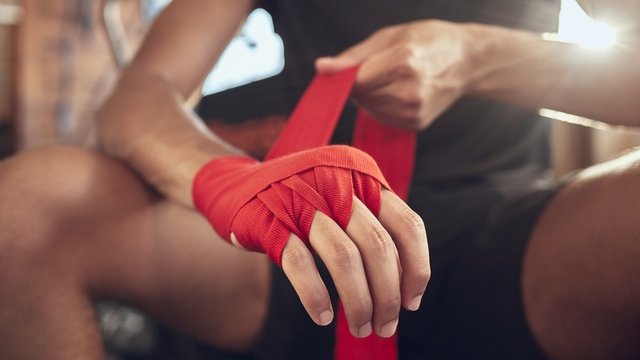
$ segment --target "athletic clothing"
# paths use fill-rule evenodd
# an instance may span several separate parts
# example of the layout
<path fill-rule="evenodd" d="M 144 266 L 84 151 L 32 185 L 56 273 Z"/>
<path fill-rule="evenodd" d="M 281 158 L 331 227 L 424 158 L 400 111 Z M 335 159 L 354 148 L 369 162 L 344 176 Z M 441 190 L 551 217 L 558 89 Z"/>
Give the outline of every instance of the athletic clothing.
<path fill-rule="evenodd" d="M 439 117 L 433 125 L 419 134 L 415 173 L 409 200 L 410 206 L 421 215 L 427 225 L 433 276 L 419 313 L 403 313 L 399 329 L 400 359 L 460 359 L 479 358 L 504 359 L 533 359 L 542 357 L 526 325 L 521 301 L 520 280 L 522 257 L 530 231 L 542 210 L 559 186 L 547 179 L 549 164 L 548 124 L 534 112 L 483 99 L 464 98 Z M 358 42 L 384 26 L 422 19 L 435 18 L 459 22 L 478 22 L 538 31 L 555 31 L 560 1 L 486 0 L 265 0 L 262 4 L 272 15 L 276 32 L 283 38 L 286 68 L 279 77 L 282 93 L 288 96 L 282 103 L 291 108 L 314 73 L 313 62 L 319 56 L 337 53 Z M 259 347 L 258 359 L 329 359 L 333 353 L 334 328 L 319 328 L 311 322 L 282 272 L 276 268 L 273 273 L 274 279 L 271 310 Z M 352 132 L 352 110 L 346 112 L 334 138 L 336 143 L 348 143 Z"/>

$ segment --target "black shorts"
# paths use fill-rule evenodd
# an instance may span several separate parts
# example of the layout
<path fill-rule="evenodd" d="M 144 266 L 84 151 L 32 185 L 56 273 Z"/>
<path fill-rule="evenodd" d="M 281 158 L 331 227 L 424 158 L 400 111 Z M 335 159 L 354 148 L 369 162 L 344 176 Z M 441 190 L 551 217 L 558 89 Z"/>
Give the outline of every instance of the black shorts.
<path fill-rule="evenodd" d="M 447 223 L 443 226 L 435 225 L 432 234 L 428 211 L 418 211 L 424 218 L 427 225 L 432 263 L 432 278 L 425 294 L 420 310 L 414 313 L 403 311 L 400 318 L 398 339 L 400 359 L 542 359 L 543 355 L 534 340 L 525 320 L 521 291 L 521 270 L 524 251 L 530 234 L 542 211 L 560 187 L 561 183 L 546 183 L 541 186 L 530 187 L 494 202 L 489 209 L 472 219 L 458 218 L 453 220 L 466 225 L 456 227 L 456 231 L 445 231 L 452 226 L 451 218 L 454 211 L 432 216 Z M 272 288 L 270 309 L 256 353 L 257 359 L 333 359 L 334 325 L 324 327 L 316 326 L 306 313 L 289 282 L 277 266 L 273 266 Z M 451 203 L 454 199 L 443 195 L 443 203 Z M 325 282 L 331 282 L 319 263 Z M 430 198 L 430 203 L 425 208 L 433 208 L 434 201 Z M 330 289 L 334 300 L 336 290 Z M 460 197 L 469 199 L 466 193 Z M 412 204 L 414 209 L 420 205 Z"/>

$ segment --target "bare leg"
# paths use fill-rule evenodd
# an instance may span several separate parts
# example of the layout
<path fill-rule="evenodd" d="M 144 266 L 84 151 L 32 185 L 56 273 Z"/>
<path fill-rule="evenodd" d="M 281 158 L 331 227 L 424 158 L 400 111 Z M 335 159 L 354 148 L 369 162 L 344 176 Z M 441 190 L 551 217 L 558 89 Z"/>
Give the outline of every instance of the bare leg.
<path fill-rule="evenodd" d="M 201 217 L 188 209 L 157 198 L 125 166 L 91 152 L 64 147 L 52 147 L 22 154 L 0 164 L 0 359 L 99 359 L 104 357 L 92 304 L 95 298 L 112 298 L 132 303 L 205 342 L 233 350 L 248 350 L 258 333 L 267 307 L 269 277 L 267 257 L 238 250 L 220 240 Z"/>
<path fill-rule="evenodd" d="M 635 152 L 613 161 L 584 171 L 554 199 L 544 212 L 530 240 L 524 264 L 523 282 L 525 307 L 530 325 L 538 341 L 550 357 L 556 359 L 637 359 L 640 355 L 640 200 L 640 152 Z"/>

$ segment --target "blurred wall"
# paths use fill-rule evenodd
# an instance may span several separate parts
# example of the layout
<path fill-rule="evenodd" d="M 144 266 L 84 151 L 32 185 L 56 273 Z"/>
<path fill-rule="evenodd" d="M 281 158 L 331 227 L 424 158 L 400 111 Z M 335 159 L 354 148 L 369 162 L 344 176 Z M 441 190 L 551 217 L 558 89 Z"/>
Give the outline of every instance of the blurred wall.
<path fill-rule="evenodd" d="M 116 44 L 116 47 L 136 47 L 148 25 L 143 15 L 142 0 L 20 0 L 23 16 L 19 23 L 13 49 L 15 61 L 13 72 L 15 80 L 13 89 L 15 102 L 14 133 L 16 146 L 18 150 L 54 143 L 67 143 L 83 145 L 90 143 L 95 109 L 113 84 L 118 72 L 118 67 L 112 53 L 112 46 L 107 35 L 107 26 L 115 26 L 104 22 L 104 9 L 108 8 L 117 13 L 115 27 L 123 32 L 126 44 Z"/>

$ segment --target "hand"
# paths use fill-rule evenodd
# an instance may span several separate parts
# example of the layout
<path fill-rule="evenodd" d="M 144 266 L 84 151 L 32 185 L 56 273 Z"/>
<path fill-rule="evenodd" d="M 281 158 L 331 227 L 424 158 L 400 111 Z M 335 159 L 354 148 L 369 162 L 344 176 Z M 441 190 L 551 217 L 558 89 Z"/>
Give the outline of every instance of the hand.
<path fill-rule="evenodd" d="M 311 252 L 315 251 L 326 265 L 337 289 L 353 334 L 360 337 L 369 335 L 373 328 L 380 336 L 389 337 L 395 332 L 401 305 L 410 310 L 417 310 L 429 278 L 430 270 L 426 234 L 421 218 L 395 195 L 386 189 L 387 184 L 374 160 L 362 151 L 345 146 L 325 146 L 261 162 L 245 157 L 226 157 L 215 159 L 203 167 L 194 180 L 194 204 L 208 219 L 221 237 L 242 248 L 266 253 L 283 268 L 312 319 L 322 326 L 332 321 L 333 313 L 327 289 L 321 280 Z"/>
<path fill-rule="evenodd" d="M 434 20 L 426 20 L 381 29 L 362 42 L 353 46 L 337 56 L 317 59 L 316 66 L 319 73 L 332 73 L 357 65 L 361 65 L 353 92 L 354 101 L 372 116 L 380 121 L 397 127 L 415 130 L 422 130 L 428 126 L 455 101 L 465 94 L 465 88 L 469 79 L 470 53 L 474 33 L 466 25 Z"/>
<path fill-rule="evenodd" d="M 316 211 L 309 238 L 311 246 L 323 261 L 330 273 L 345 311 L 351 332 L 355 337 L 367 337 L 373 329 L 380 337 L 389 337 L 396 331 L 400 306 L 412 311 L 417 310 L 430 277 L 430 268 L 426 232 L 421 218 L 393 193 L 383 188 L 380 213 L 377 219 L 359 199 L 354 198 L 351 220 L 344 231 L 336 223 L 323 213 Z M 309 315 L 319 325 L 328 325 L 334 316 L 327 290 L 321 279 L 310 251 L 300 238 L 291 234 L 282 254 L 283 270 L 292 284 Z"/>

